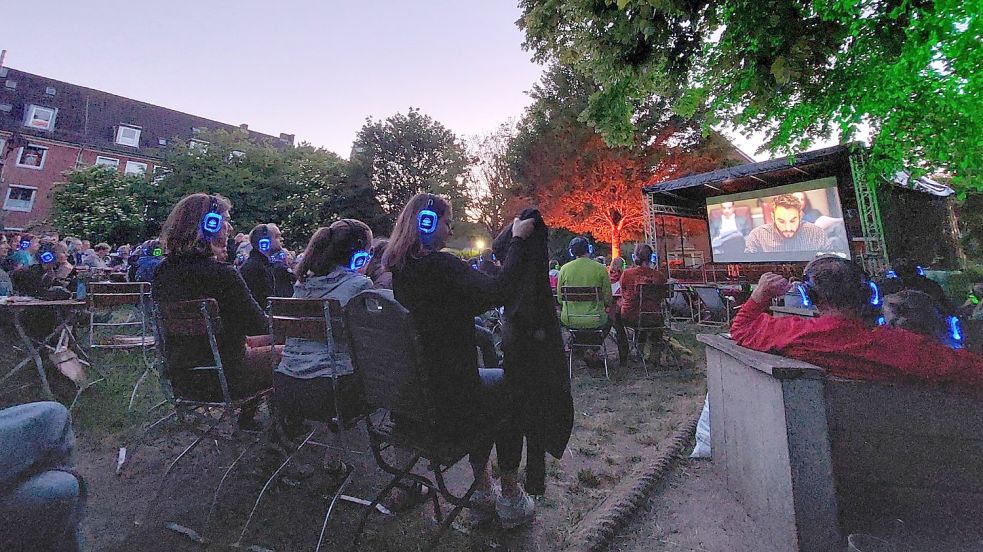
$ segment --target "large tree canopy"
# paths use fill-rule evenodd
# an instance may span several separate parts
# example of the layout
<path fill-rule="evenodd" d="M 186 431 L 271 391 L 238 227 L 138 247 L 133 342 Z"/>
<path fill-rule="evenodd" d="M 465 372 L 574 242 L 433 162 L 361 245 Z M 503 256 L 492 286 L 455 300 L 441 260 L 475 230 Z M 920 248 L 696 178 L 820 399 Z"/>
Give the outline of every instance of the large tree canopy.
<path fill-rule="evenodd" d="M 509 120 L 491 132 L 473 137 L 468 143 L 469 153 L 474 160 L 472 175 L 468 187 L 471 205 L 468 215 L 473 220 L 483 225 L 488 234 L 495 236 L 518 211 L 520 203 L 515 193 L 517 187 L 509 155 L 509 149 L 517 133 L 516 120 Z"/>
<path fill-rule="evenodd" d="M 448 196 L 461 213 L 467 209 L 467 180 L 470 161 L 464 146 L 453 133 L 437 121 L 411 107 L 406 114 L 398 113 L 382 121 L 368 119 L 356 137 L 350 158 L 353 182 L 369 184 L 392 223 L 412 196 L 420 192 L 429 192 Z"/>
<path fill-rule="evenodd" d="M 52 192 L 52 217 L 54 225 L 61 234 L 77 236 L 94 242 L 103 241 L 110 243 L 132 243 L 142 238 L 144 227 L 144 205 L 137 190 L 148 186 L 150 180 L 144 176 L 125 176 L 114 168 L 91 166 L 66 173 L 66 181 L 56 186 Z"/>
<path fill-rule="evenodd" d="M 519 23 L 537 60 L 570 64 L 597 84 L 581 117 L 597 126 L 611 145 L 632 144 L 637 110 L 654 96 L 673 98 L 672 108 L 683 117 L 705 112 L 708 126 L 725 121 L 743 130 L 766 132 L 768 150 L 784 153 L 807 150 L 814 139 L 836 136 L 842 141 L 851 140 L 863 124 L 872 130 L 871 170 L 886 175 L 903 168 L 947 170 L 954 175 L 954 184 L 964 190 L 983 188 L 980 177 L 983 128 L 983 29 L 981 0 L 886 0 L 819 0 L 812 2 L 787 0 L 519 0 L 524 13 Z"/>

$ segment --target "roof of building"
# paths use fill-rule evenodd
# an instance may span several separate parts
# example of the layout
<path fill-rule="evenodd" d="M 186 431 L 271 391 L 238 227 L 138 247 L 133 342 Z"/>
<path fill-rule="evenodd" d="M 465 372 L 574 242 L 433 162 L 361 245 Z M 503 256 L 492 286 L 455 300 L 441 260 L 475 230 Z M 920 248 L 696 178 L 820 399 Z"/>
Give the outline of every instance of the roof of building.
<path fill-rule="evenodd" d="M 84 145 L 104 151 L 159 158 L 167 144 L 176 139 L 186 142 L 194 138 L 198 132 L 205 130 L 247 131 L 251 140 L 277 147 L 292 146 L 294 136 L 286 134 L 276 137 L 216 121 L 97 90 L 20 71 L 2 66 L 0 70 L 0 130 Z M 32 104 L 57 109 L 53 131 L 41 130 L 25 126 L 27 111 Z M 135 126 L 141 129 L 139 149 L 115 143 L 115 132 L 119 125 Z"/>

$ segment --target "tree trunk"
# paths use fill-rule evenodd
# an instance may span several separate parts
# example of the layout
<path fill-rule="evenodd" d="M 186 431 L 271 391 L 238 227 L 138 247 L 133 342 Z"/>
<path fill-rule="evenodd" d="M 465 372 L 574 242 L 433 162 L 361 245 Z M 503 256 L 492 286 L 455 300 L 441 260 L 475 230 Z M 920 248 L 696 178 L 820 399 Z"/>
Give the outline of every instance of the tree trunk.
<path fill-rule="evenodd" d="M 611 255 L 612 259 L 621 256 L 621 230 L 620 225 L 614 224 L 611 227 L 611 246 L 612 250 Z"/>

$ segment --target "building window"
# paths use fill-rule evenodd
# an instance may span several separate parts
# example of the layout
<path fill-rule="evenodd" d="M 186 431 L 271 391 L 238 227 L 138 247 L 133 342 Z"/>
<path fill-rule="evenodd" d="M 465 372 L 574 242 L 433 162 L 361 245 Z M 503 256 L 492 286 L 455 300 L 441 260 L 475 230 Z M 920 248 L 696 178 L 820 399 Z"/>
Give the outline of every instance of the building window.
<path fill-rule="evenodd" d="M 22 167 L 36 169 L 43 169 L 47 151 L 47 148 L 33 145 L 29 145 L 21 148 L 17 162 L 17 166 Z"/>
<path fill-rule="evenodd" d="M 158 165 L 153 167 L 153 182 L 158 183 L 173 171 Z"/>
<path fill-rule="evenodd" d="M 124 173 L 127 175 L 134 175 L 141 176 L 146 173 L 148 165 L 146 163 L 142 163 L 133 161 L 127 161 L 125 167 Z"/>
<path fill-rule="evenodd" d="M 115 169 L 119 167 L 119 159 L 101 156 L 97 156 L 95 163 L 96 166 L 105 167 L 111 167 Z"/>
<path fill-rule="evenodd" d="M 142 129 L 138 127 L 132 126 L 120 125 L 117 129 L 115 140 L 117 144 L 134 147 L 139 147 L 140 134 Z"/>
<path fill-rule="evenodd" d="M 206 153 L 209 145 L 209 142 L 201 140 L 193 139 L 189 143 L 189 149 L 202 153 Z"/>
<path fill-rule="evenodd" d="M 34 105 L 30 105 L 26 111 L 25 126 L 39 130 L 53 130 L 57 109 Z"/>
<path fill-rule="evenodd" d="M 36 188 L 11 185 L 8 188 L 3 207 L 5 210 L 25 212 L 31 212 L 33 204 L 36 194 Z"/>

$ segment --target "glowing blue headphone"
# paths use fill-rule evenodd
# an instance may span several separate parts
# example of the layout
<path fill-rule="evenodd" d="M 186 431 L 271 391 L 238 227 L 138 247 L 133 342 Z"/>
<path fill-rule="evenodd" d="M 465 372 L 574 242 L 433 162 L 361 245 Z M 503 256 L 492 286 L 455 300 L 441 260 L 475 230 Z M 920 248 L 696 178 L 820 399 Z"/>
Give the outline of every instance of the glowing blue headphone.
<path fill-rule="evenodd" d="M 40 261 L 45 264 L 49 264 L 55 262 L 56 258 L 55 254 L 51 247 L 51 246 L 46 245 L 41 248 L 39 256 Z"/>
<path fill-rule="evenodd" d="M 224 217 L 219 211 L 219 205 L 217 199 L 213 196 L 209 194 L 210 202 L 209 211 L 203 216 L 200 226 L 202 234 L 205 240 L 210 240 L 217 236 L 223 227 Z"/>
<path fill-rule="evenodd" d="M 573 248 L 575 244 L 581 241 L 585 242 L 587 244 L 588 252 L 588 256 L 593 257 L 594 253 L 594 249 L 592 243 L 586 238 L 582 236 L 578 236 L 571 241 L 568 250 L 568 252 L 572 258 L 578 258 L 573 252 Z"/>
<path fill-rule="evenodd" d="M 20 249 L 23 250 L 27 250 L 30 246 L 32 242 L 32 240 L 28 239 L 22 239 L 20 242 Z"/>
<path fill-rule="evenodd" d="M 652 264 L 657 264 L 658 260 L 658 256 L 657 253 L 653 252 L 650 256 L 649 261 Z M 633 252 L 632 254 L 632 258 L 633 262 L 637 264 L 638 263 L 638 259 L 637 255 Z"/>
<path fill-rule="evenodd" d="M 356 271 L 362 268 L 371 260 L 372 256 L 371 252 L 365 249 L 366 245 L 361 237 L 355 239 L 354 249 L 349 260 L 349 270 Z M 348 227 L 350 235 L 354 237 L 359 228 L 349 219 L 341 219 Z"/>
<path fill-rule="evenodd" d="M 926 275 L 925 270 L 924 268 L 920 266 L 916 266 L 916 274 L 919 276 L 925 277 Z"/>
<path fill-rule="evenodd" d="M 796 283 L 796 288 L 801 298 L 804 307 L 811 307 L 815 305 L 810 293 L 812 285 L 807 279 L 807 281 Z M 879 289 L 876 283 L 868 279 L 866 282 L 871 291 L 869 302 L 873 307 L 881 308 L 881 299 Z M 878 324 L 882 324 L 879 318 Z"/>
<path fill-rule="evenodd" d="M 417 226 L 422 238 L 426 239 L 430 237 L 437 229 L 439 217 L 434 208 L 434 198 L 432 194 L 428 194 L 429 197 L 426 206 L 417 214 Z"/>
<path fill-rule="evenodd" d="M 257 242 L 257 246 L 260 252 L 267 255 L 271 247 L 272 241 L 269 235 L 269 230 L 268 225 L 264 224 L 261 231 L 264 237 L 259 239 Z"/>
<path fill-rule="evenodd" d="M 961 348 L 963 343 L 963 336 L 960 319 L 955 316 L 949 316 L 949 325 L 950 335 L 957 348 Z"/>
<path fill-rule="evenodd" d="M 869 280 L 868 284 L 871 289 L 872 293 L 870 301 L 870 304 L 878 308 L 881 304 L 881 300 L 880 296 L 879 289 L 875 282 Z"/>

